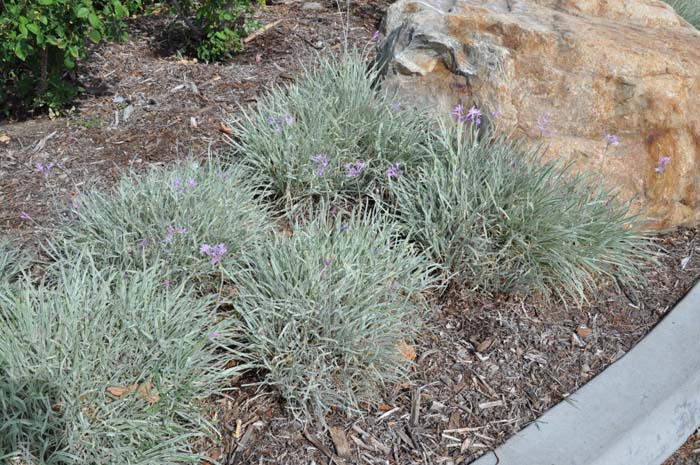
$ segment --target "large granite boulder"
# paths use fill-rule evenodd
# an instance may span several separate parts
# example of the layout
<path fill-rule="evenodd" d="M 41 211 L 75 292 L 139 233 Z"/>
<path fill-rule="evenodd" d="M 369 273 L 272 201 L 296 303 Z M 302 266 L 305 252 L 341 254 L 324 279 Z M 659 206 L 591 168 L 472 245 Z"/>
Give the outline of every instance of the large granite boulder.
<path fill-rule="evenodd" d="M 379 58 L 386 68 L 385 88 L 397 94 L 396 101 L 429 106 L 434 112 L 448 115 L 457 104 L 478 106 L 499 128 L 548 145 L 547 156 L 571 161 L 576 169 L 592 171 L 610 186 L 616 188 L 647 216 L 654 218 L 651 227 L 662 229 L 684 224 L 697 224 L 700 219 L 700 33 L 660 0 L 400 0 L 391 6 L 383 24 Z"/>

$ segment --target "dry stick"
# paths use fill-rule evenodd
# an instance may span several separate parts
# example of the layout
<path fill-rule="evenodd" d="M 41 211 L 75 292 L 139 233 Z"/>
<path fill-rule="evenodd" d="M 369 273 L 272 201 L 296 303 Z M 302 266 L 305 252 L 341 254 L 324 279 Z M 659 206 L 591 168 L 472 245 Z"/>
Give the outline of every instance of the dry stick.
<path fill-rule="evenodd" d="M 279 19 L 258 29 L 243 39 L 242 43 L 246 44 L 252 41 L 261 35 L 280 24 L 284 20 Z"/>

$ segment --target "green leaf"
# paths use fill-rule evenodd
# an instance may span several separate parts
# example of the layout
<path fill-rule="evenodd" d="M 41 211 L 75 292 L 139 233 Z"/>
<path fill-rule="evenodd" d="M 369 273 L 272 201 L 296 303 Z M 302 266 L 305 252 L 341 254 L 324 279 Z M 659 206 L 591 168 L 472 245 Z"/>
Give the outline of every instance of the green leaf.
<path fill-rule="evenodd" d="M 93 42 L 98 43 L 101 39 L 101 34 L 96 29 L 92 29 L 90 32 L 90 38 Z"/>
<path fill-rule="evenodd" d="M 39 4 L 44 5 L 52 5 L 54 4 L 54 0 L 39 0 Z"/>
<path fill-rule="evenodd" d="M 64 63 L 66 67 L 70 69 L 74 68 L 75 64 L 75 63 L 71 58 L 69 55 L 65 55 L 64 59 Z"/>
<path fill-rule="evenodd" d="M 26 27 L 29 31 L 36 35 L 39 35 L 40 33 L 40 29 L 38 25 L 36 24 L 28 24 Z"/>
<path fill-rule="evenodd" d="M 21 46 L 22 45 L 18 43 L 17 45 L 16 43 L 14 50 L 15 54 L 19 59 L 23 61 L 25 60 L 27 56 L 25 52 Z"/>
<path fill-rule="evenodd" d="M 69 54 L 75 58 L 78 58 L 79 56 L 79 51 L 77 46 L 73 45 L 73 46 L 68 47 L 68 50 Z"/>
<path fill-rule="evenodd" d="M 85 18 L 89 16 L 90 11 L 86 6 L 85 8 L 84 6 L 77 9 L 76 16 L 79 18 Z"/>
<path fill-rule="evenodd" d="M 20 32 L 21 35 L 26 36 L 28 33 L 27 27 L 23 24 L 21 22 L 18 26 L 18 28 Z"/>
<path fill-rule="evenodd" d="M 95 28 L 99 28 L 101 25 L 99 18 L 94 12 L 90 12 L 88 16 L 88 20 L 91 26 Z"/>

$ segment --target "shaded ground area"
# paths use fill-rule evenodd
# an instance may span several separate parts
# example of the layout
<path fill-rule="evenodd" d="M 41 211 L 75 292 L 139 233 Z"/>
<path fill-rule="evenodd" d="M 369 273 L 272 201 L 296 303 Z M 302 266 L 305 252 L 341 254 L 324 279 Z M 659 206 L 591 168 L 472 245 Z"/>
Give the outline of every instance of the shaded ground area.
<path fill-rule="evenodd" d="M 420 339 L 414 343 L 415 359 L 405 382 L 385 389 L 378 408 L 368 406 L 364 419 L 329 416 L 333 434 L 321 434 L 291 422 L 276 394 L 254 387 L 255 378 L 232 380 L 231 397 L 212 401 L 212 419 L 221 429 L 222 442 L 201 446 L 224 464 L 275 463 L 463 464 L 491 450 L 624 354 L 679 300 L 700 274 L 700 241 L 696 230 L 687 229 L 659 237 L 661 265 L 645 270 L 649 282 L 640 289 L 621 288 L 613 281 L 586 306 L 572 306 L 504 296 L 452 292 L 434 309 Z M 332 1 L 321 2 L 321 9 L 302 10 L 303 2 L 288 1 L 271 4 L 257 15 L 263 25 L 282 19 L 281 23 L 252 42 L 246 51 L 228 63 L 207 65 L 160 53 L 172 44 L 159 42 L 158 34 L 171 20 L 165 16 L 135 20 L 129 42 L 103 45 L 95 50 L 89 64 L 90 82 L 101 94 L 84 97 L 73 115 L 56 119 L 40 118 L 20 123 L 0 123 L 0 135 L 8 135 L 9 143 L 0 142 L 0 227 L 7 235 L 33 241 L 44 228 L 53 224 L 89 186 L 109 187 L 124 167 L 140 169 L 190 155 L 198 157 L 226 147 L 220 125 L 222 117 L 237 113 L 240 106 L 254 104 L 260 91 L 295 78 L 301 71 L 300 62 L 310 63 L 317 54 L 341 49 L 345 20 Z M 364 48 L 390 0 L 353 2 L 348 41 Z M 666 465 L 700 463 L 698 438 L 694 438 Z M 48 178 L 37 171 L 34 164 L 57 163 Z M 23 211 L 34 220 L 19 218 Z"/>

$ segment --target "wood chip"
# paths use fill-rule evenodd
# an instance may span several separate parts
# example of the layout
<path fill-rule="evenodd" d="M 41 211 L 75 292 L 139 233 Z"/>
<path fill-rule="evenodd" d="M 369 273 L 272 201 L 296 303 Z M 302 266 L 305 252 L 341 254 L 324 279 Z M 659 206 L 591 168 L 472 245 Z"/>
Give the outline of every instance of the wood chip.
<path fill-rule="evenodd" d="M 499 407 L 504 405 L 504 403 L 501 399 L 497 401 L 493 401 L 481 403 L 477 406 L 482 410 L 485 410 L 490 408 Z"/>
<path fill-rule="evenodd" d="M 417 356 L 416 352 L 413 346 L 411 346 L 402 340 L 398 345 L 398 347 L 401 353 L 407 360 L 411 361 L 415 361 Z"/>
<path fill-rule="evenodd" d="M 494 341 L 492 337 L 487 337 L 484 341 L 477 345 L 476 350 L 477 352 L 482 353 L 486 351 L 492 345 Z"/>
<path fill-rule="evenodd" d="M 592 335 L 592 329 L 584 325 L 579 325 L 576 330 L 576 334 L 580 337 L 588 337 Z"/>
<path fill-rule="evenodd" d="M 153 404 L 157 403 L 160 399 L 160 397 L 154 390 L 154 386 L 151 380 L 145 382 L 140 384 L 134 384 L 126 386 L 111 386 L 106 388 L 107 392 L 116 398 L 120 398 L 127 394 L 134 393 L 141 399 Z"/>
<path fill-rule="evenodd" d="M 339 427 L 330 427 L 330 435 L 333 443 L 335 447 L 336 451 L 339 456 L 347 459 L 351 457 L 352 453 L 347 437 L 343 429 Z"/>

